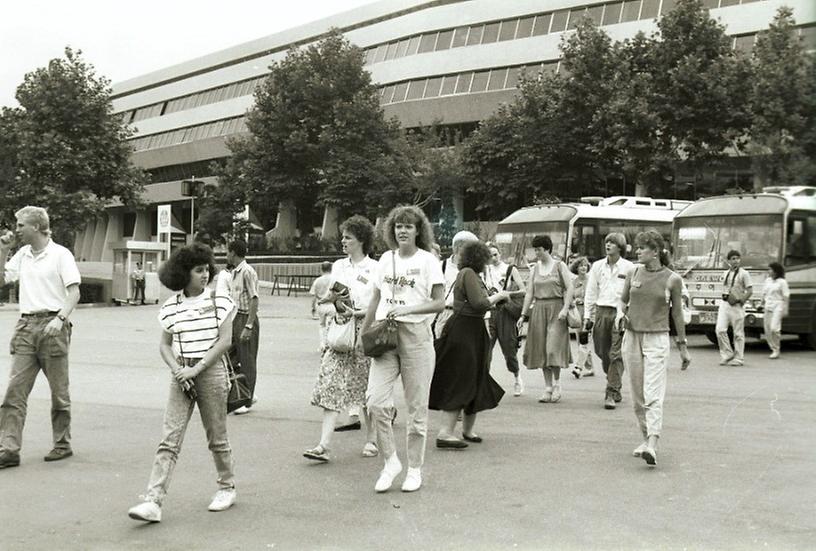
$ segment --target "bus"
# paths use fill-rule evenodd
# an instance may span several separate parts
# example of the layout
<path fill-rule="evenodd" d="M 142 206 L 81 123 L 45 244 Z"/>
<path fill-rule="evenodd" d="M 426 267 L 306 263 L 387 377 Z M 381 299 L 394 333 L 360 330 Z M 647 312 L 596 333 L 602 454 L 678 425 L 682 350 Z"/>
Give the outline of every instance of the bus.
<path fill-rule="evenodd" d="M 684 279 L 691 298 L 691 322 L 688 329 L 702 331 L 716 344 L 715 328 L 718 308 L 723 291 L 721 277 L 727 268 L 726 257 L 729 250 L 739 250 L 742 260 L 741 266 L 749 271 L 753 284 L 753 294 L 745 305 L 745 334 L 757 337 L 763 332 L 762 293 L 768 264 L 775 261 L 785 266 L 787 279 L 791 292 L 789 315 L 783 320 L 782 331 L 788 334 L 797 334 L 806 345 L 816 348 L 816 250 L 816 187 L 795 186 L 766 188 L 760 193 L 715 197 L 699 200 L 682 211 L 674 220 L 672 239 L 675 269 Z"/>
<path fill-rule="evenodd" d="M 503 259 L 524 268 L 535 259 L 531 243 L 533 237 L 542 234 L 549 235 L 553 242 L 553 255 L 565 261 L 573 254 L 585 256 L 594 261 L 605 256 L 604 237 L 611 232 L 619 232 L 625 235 L 628 243 L 632 244 L 637 233 L 649 229 L 657 229 L 669 243 L 674 217 L 691 202 L 685 201 L 663 200 L 644 197 L 625 197 L 617 196 L 606 199 L 598 198 L 589 199 L 598 204 L 575 203 L 545 204 L 522 208 L 502 220 L 497 227 L 495 241 Z M 623 254 L 627 259 L 636 260 L 634 248 L 630 246 Z"/>

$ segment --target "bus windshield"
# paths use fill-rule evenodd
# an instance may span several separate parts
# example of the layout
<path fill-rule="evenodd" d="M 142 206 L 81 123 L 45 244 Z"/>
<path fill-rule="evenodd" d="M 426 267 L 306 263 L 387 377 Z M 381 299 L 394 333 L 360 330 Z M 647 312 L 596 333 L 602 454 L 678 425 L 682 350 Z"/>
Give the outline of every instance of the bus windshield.
<path fill-rule="evenodd" d="M 725 216 L 717 218 L 690 218 L 676 219 L 673 238 L 675 268 L 680 270 L 703 269 L 726 269 L 727 253 L 732 250 L 740 252 L 742 260 L 741 267 L 765 270 L 770 262 L 779 261 L 783 235 L 782 231 L 783 217 L 777 213 L 769 215 L 751 215 Z"/>
<path fill-rule="evenodd" d="M 536 259 L 531 240 L 537 235 L 548 235 L 553 243 L 553 255 L 565 260 L 568 226 L 566 222 L 538 222 L 528 231 L 504 231 L 500 226 L 496 232 L 495 243 L 499 249 L 502 260 L 520 267 L 525 268 Z"/>
<path fill-rule="evenodd" d="M 574 222 L 571 251 L 582 256 L 586 256 L 592 262 L 606 255 L 604 239 L 606 235 L 615 232 L 623 234 L 626 239 L 628 246 L 626 251 L 622 251 L 623 257 L 634 261 L 636 257 L 634 244 L 635 236 L 642 231 L 653 229 L 658 230 L 667 242 L 671 235 L 671 222 L 658 222 L 623 220 L 579 219 Z"/>

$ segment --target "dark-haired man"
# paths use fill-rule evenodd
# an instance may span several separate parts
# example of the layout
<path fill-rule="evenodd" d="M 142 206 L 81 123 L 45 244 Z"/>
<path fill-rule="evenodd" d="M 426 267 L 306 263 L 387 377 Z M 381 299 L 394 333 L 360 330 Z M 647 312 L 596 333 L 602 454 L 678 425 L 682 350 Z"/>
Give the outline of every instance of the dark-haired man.
<path fill-rule="evenodd" d="M 233 324 L 233 337 L 231 354 L 233 358 L 237 358 L 240 365 L 239 371 L 245 375 L 254 403 L 257 372 L 257 359 L 259 340 L 258 304 L 259 300 L 258 285 L 258 277 L 255 269 L 246 262 L 247 244 L 242 239 L 228 243 L 227 262 L 235 267 L 232 271 L 231 286 L 231 297 L 237 307 L 237 312 Z M 243 406 L 233 412 L 237 415 L 248 413 L 250 407 Z"/>
<path fill-rule="evenodd" d="M 0 469 L 19 465 L 22 434 L 27 408 L 27 400 L 39 371 L 43 371 L 50 385 L 52 402 L 51 416 L 54 448 L 44 457 L 44 461 L 57 461 L 74 455 L 70 444 L 70 423 L 71 419 L 68 368 L 68 355 L 72 326 L 68 319 L 79 300 L 80 275 L 73 256 L 69 250 L 52 241 L 48 214 L 44 208 L 28 206 L 17 211 L 16 236 L 21 247 L 7 263 L 6 258 L 13 244 L 12 236 L 6 235 L 0 238 L 0 286 L 20 281 L 19 303 L 21 317 L 16 326 L 11 343 L 12 364 L 9 383 L 0 410 Z"/>
<path fill-rule="evenodd" d="M 719 365 L 742 366 L 744 362 L 744 352 L 745 340 L 744 321 L 745 317 L 744 304 L 753 292 L 752 284 L 749 273 L 741 267 L 741 254 L 735 250 L 730 250 L 727 256 L 729 269 L 722 274 L 722 299 L 719 303 L 717 321 L 715 326 L 721 360 Z M 733 329 L 734 344 L 733 349 L 729 340 L 728 331 L 730 325 Z"/>

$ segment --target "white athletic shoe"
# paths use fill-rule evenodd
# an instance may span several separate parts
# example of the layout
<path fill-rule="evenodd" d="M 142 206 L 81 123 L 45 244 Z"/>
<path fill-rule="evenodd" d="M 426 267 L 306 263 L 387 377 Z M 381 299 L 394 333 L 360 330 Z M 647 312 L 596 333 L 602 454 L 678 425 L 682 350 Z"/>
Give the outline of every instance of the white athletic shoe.
<path fill-rule="evenodd" d="M 407 474 L 401 488 L 402 492 L 412 492 L 416 491 L 420 488 L 422 483 L 421 472 L 420 468 L 410 468 L 410 466 L 407 470 Z"/>
<path fill-rule="evenodd" d="M 161 507 L 156 503 L 152 501 L 145 501 L 129 509 L 128 516 L 133 519 L 147 522 L 156 523 L 161 522 Z"/>
<path fill-rule="evenodd" d="M 222 489 L 217 491 L 213 499 L 208 507 L 208 511 L 217 512 L 223 511 L 234 505 L 237 497 L 237 491 L 233 488 L 231 489 Z"/>
<path fill-rule="evenodd" d="M 402 465 L 395 453 L 391 458 L 387 459 L 378 479 L 375 485 L 375 491 L 378 493 L 387 492 L 391 487 L 394 480 L 402 470 Z"/>

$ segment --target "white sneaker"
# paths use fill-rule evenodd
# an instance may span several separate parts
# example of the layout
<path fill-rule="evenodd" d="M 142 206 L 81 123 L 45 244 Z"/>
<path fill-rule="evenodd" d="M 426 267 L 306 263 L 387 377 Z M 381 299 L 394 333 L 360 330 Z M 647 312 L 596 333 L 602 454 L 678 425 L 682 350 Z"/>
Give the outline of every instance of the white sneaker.
<path fill-rule="evenodd" d="M 562 396 L 561 391 L 561 385 L 556 383 L 553 387 L 551 395 L 551 402 L 554 403 L 559 402 Z"/>
<path fill-rule="evenodd" d="M 375 491 L 379 493 L 388 491 L 391 487 L 395 478 L 402 470 L 402 465 L 395 453 L 392 457 L 386 460 L 385 464 L 375 485 Z"/>
<path fill-rule="evenodd" d="M 520 376 L 516 378 L 514 385 L 514 396 L 517 397 L 521 396 L 524 390 L 524 385 L 523 381 Z"/>
<path fill-rule="evenodd" d="M 250 412 L 249 408 L 245 406 L 241 406 L 232 412 L 236 415 L 241 415 L 246 414 Z"/>
<path fill-rule="evenodd" d="M 157 523 L 161 521 L 161 507 L 156 503 L 152 501 L 146 501 L 133 507 L 128 510 L 128 516 L 133 519 L 148 522 Z"/>
<path fill-rule="evenodd" d="M 222 489 L 217 491 L 212 501 L 208 507 L 208 511 L 217 512 L 223 511 L 231 507 L 235 503 L 237 496 L 236 490 L 234 489 Z"/>
<path fill-rule="evenodd" d="M 778 359 L 780 356 L 780 352 L 778 351 L 773 351 L 769 356 L 770 359 Z"/>
<path fill-rule="evenodd" d="M 632 453 L 633 457 L 641 457 L 643 453 L 646 449 L 648 446 L 647 442 L 644 442 L 634 449 Z"/>
<path fill-rule="evenodd" d="M 410 468 L 410 466 L 407 470 L 407 474 L 401 488 L 402 492 L 412 492 L 416 491 L 420 488 L 422 483 L 421 472 L 420 468 Z"/>

